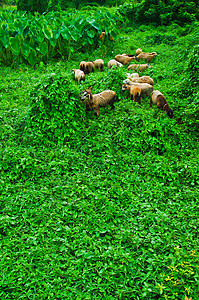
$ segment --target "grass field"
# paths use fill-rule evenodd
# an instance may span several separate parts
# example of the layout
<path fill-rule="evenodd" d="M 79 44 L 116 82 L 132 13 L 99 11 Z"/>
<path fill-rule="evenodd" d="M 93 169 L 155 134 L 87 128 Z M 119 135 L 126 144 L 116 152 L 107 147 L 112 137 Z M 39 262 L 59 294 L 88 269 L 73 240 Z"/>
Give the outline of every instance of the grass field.
<path fill-rule="evenodd" d="M 1 235 L 0 246 L 0 299 L 61 299 L 181 299 L 198 299 L 199 289 L 198 281 L 199 275 L 198 267 L 199 189 L 198 167 L 199 151 L 198 132 L 192 130 L 182 121 L 187 102 L 178 97 L 185 74 L 189 54 L 198 41 L 198 29 L 169 27 L 149 28 L 142 26 L 142 30 L 127 28 L 121 30 L 120 42 L 116 44 L 115 50 L 104 58 L 106 66 L 109 60 L 119 53 L 133 53 L 141 45 L 146 52 L 155 51 L 159 54 L 144 75 L 150 75 L 155 81 L 154 88 L 162 91 L 174 112 L 174 119 L 169 119 L 164 111 L 159 110 L 154 106 L 149 108 L 149 98 L 142 99 L 141 105 L 131 101 L 128 94 L 121 91 L 122 82 L 116 76 L 125 77 L 126 66 L 111 72 L 106 68 L 104 73 L 97 72 L 88 76 L 82 86 L 77 87 L 70 70 L 78 67 L 81 60 L 100 58 L 100 52 L 74 55 L 70 61 L 52 61 L 45 65 L 36 66 L 36 70 L 26 65 L 22 64 L 13 68 L 1 66 L 0 77 L 1 165 L 0 190 L 0 231 Z M 114 88 L 120 99 L 112 112 L 109 107 L 101 109 L 99 120 L 91 112 L 87 112 L 85 122 L 80 131 L 65 142 L 59 144 L 49 141 L 37 143 L 23 131 L 29 115 L 31 104 L 29 94 L 51 73 L 60 74 L 71 78 L 71 87 L 81 91 L 92 83 L 94 93 L 107 88 Z"/>

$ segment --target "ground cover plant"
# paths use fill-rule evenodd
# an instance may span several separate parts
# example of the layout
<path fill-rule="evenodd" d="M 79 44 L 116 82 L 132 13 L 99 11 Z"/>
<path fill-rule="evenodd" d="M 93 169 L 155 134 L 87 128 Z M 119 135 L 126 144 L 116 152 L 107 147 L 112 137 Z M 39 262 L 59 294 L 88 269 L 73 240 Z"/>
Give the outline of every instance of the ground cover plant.
<path fill-rule="evenodd" d="M 175 299 L 180 300 L 189 299 L 196 300 L 199 292 L 198 280 L 199 276 L 198 263 L 198 209 L 199 189 L 197 112 L 198 104 L 197 70 L 198 66 L 198 25 L 181 28 L 176 24 L 166 27 L 141 26 L 141 28 L 121 27 L 117 42 L 107 55 L 101 47 L 85 53 L 72 53 L 69 60 L 51 60 L 36 65 L 35 69 L 24 62 L 12 67 L 3 65 L 0 70 L 0 153 L 0 235 L 0 299 Z M 107 62 L 118 53 L 133 53 L 141 45 L 146 52 L 156 51 L 158 55 L 152 63 L 152 67 L 142 74 L 152 76 L 155 82 L 154 87 L 163 93 L 174 111 L 174 119 L 169 119 L 164 111 L 159 110 L 154 106 L 149 109 L 149 99 L 143 98 L 140 105 L 130 100 L 128 93 L 122 92 L 121 85 L 128 67 L 108 69 Z M 92 112 L 86 112 L 79 100 L 79 92 L 92 85 L 94 93 L 110 88 L 116 91 L 118 98 L 113 111 L 108 107 L 102 108 L 98 120 Z M 86 76 L 86 81 L 79 86 L 72 75 L 71 70 L 78 67 L 81 60 L 100 58 L 104 54 L 105 72 L 96 71 Z"/>

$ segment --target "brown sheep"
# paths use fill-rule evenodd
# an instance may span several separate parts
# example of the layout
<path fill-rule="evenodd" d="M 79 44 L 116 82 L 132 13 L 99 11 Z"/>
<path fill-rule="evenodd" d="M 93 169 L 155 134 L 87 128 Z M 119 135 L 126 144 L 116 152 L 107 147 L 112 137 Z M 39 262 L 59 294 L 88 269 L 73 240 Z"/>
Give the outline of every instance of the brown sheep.
<path fill-rule="evenodd" d="M 144 61 L 149 62 L 155 58 L 157 54 L 156 52 L 148 53 L 146 53 L 142 52 L 135 57 L 139 60 L 146 60 Z"/>
<path fill-rule="evenodd" d="M 130 79 L 126 79 L 122 82 L 125 84 L 137 86 L 141 89 L 141 97 L 144 93 L 145 94 L 150 98 L 151 98 L 151 94 L 153 91 L 153 86 L 147 83 L 142 83 L 132 82 Z"/>
<path fill-rule="evenodd" d="M 88 73 L 94 72 L 94 63 L 91 61 L 90 61 L 86 63 L 86 67 L 85 74 L 90 74 Z"/>
<path fill-rule="evenodd" d="M 117 98 L 117 96 L 115 92 L 111 90 L 107 90 L 103 91 L 100 93 L 96 94 L 92 94 L 92 87 L 88 87 L 85 91 L 81 92 L 82 96 L 81 95 L 81 100 L 86 104 L 87 110 L 94 110 L 95 114 L 97 117 L 98 119 L 99 115 L 100 107 L 104 107 L 108 105 L 110 105 L 112 110 L 113 108 L 114 110 L 114 103 Z"/>
<path fill-rule="evenodd" d="M 142 72 L 148 68 L 152 67 L 147 63 L 148 64 L 131 64 L 128 68 L 128 70 L 135 70 L 141 72 Z"/>
<path fill-rule="evenodd" d="M 79 85 L 81 81 L 85 81 L 85 75 L 83 71 L 79 69 L 72 69 L 72 72 L 75 76 L 75 78 L 78 82 Z"/>
<path fill-rule="evenodd" d="M 123 65 L 119 62 L 114 59 L 113 59 L 108 62 L 108 66 L 109 70 L 113 65 L 119 66 L 117 67 L 122 67 Z"/>
<path fill-rule="evenodd" d="M 83 61 L 81 62 L 80 63 L 80 70 L 82 70 L 85 74 L 89 74 L 90 72 L 94 72 L 94 63 L 91 61 L 87 62 Z"/>
<path fill-rule="evenodd" d="M 100 70 L 100 71 L 104 71 L 104 61 L 101 59 L 96 59 L 94 62 L 95 69 L 96 68 Z"/>
<path fill-rule="evenodd" d="M 115 58 L 116 60 L 124 65 L 128 64 L 132 61 L 136 59 L 136 57 L 134 56 L 130 57 L 125 55 L 116 55 Z"/>
<path fill-rule="evenodd" d="M 84 72 L 85 74 L 86 66 L 86 62 L 85 61 L 81 61 L 80 64 L 80 70 Z"/>
<path fill-rule="evenodd" d="M 138 86 L 123 84 L 122 87 L 122 91 L 125 91 L 126 90 L 130 92 L 130 96 L 131 100 L 134 99 L 135 103 L 137 98 L 139 104 L 141 104 L 141 90 Z"/>
<path fill-rule="evenodd" d="M 171 118 L 173 117 L 173 111 L 168 104 L 165 97 L 164 96 L 160 91 L 156 90 L 154 90 L 151 95 L 150 106 L 151 108 L 153 103 L 154 104 L 159 108 L 166 111 L 167 115 Z"/>

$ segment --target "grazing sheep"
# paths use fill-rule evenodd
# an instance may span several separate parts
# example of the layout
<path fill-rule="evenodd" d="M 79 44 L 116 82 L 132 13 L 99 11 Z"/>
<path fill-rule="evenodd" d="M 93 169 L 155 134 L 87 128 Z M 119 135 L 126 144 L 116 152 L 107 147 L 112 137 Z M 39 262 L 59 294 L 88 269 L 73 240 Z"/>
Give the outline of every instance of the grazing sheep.
<path fill-rule="evenodd" d="M 94 62 L 95 69 L 96 68 L 100 70 L 100 71 L 104 71 L 104 61 L 101 59 L 96 59 Z"/>
<path fill-rule="evenodd" d="M 134 99 L 135 103 L 137 98 L 139 104 L 141 104 L 141 90 L 138 86 L 123 84 L 122 87 L 122 91 L 128 90 L 130 92 L 130 96 L 131 100 Z"/>
<path fill-rule="evenodd" d="M 136 51 L 136 55 L 140 55 L 138 54 L 142 53 L 142 48 L 138 48 Z"/>
<path fill-rule="evenodd" d="M 78 82 L 79 85 L 81 81 L 85 81 L 85 75 L 83 71 L 79 69 L 72 69 L 72 72 L 75 76 L 75 78 Z"/>
<path fill-rule="evenodd" d="M 153 103 L 154 104 L 159 108 L 166 111 L 167 115 L 171 118 L 173 117 L 173 111 L 169 106 L 167 102 L 165 97 L 164 96 L 160 91 L 156 90 L 154 90 L 151 95 L 150 106 L 151 108 Z"/>
<path fill-rule="evenodd" d="M 94 63 L 91 61 L 90 61 L 86 63 L 86 67 L 85 74 L 90 74 L 88 73 L 94 72 Z"/>
<path fill-rule="evenodd" d="M 153 86 L 154 84 L 154 83 L 153 79 L 149 76 L 144 76 L 140 77 L 128 77 L 132 82 L 145 83 L 147 83 Z"/>
<path fill-rule="evenodd" d="M 100 93 L 96 94 L 92 94 L 92 87 L 88 87 L 85 91 L 81 92 L 82 96 L 81 95 L 81 99 L 86 105 L 88 108 L 90 105 L 91 110 L 94 110 L 95 114 L 97 117 L 98 119 L 99 115 L 100 107 L 104 107 L 108 105 L 110 105 L 112 110 L 113 108 L 114 110 L 114 103 L 117 98 L 117 96 L 115 92 L 111 90 L 106 90 Z"/>
<path fill-rule="evenodd" d="M 87 62 L 83 61 L 81 62 L 80 63 L 80 70 L 82 70 L 85 74 L 89 74 L 90 72 L 94 72 L 94 63 L 91 61 Z"/>
<path fill-rule="evenodd" d="M 109 70 L 113 65 L 119 66 L 117 67 L 122 67 L 123 65 L 119 62 L 114 59 L 113 59 L 108 62 L 108 66 Z"/>
<path fill-rule="evenodd" d="M 116 60 L 124 65 L 128 64 L 132 61 L 136 59 L 136 57 L 134 56 L 131 57 L 122 55 L 116 55 L 115 58 Z"/>
<path fill-rule="evenodd" d="M 138 78 L 139 76 L 139 74 L 137 73 L 131 73 L 133 74 L 129 73 L 126 73 L 127 77 L 130 78 Z"/>
<path fill-rule="evenodd" d="M 149 62 L 155 58 L 157 54 L 156 52 L 148 53 L 146 53 L 142 52 L 135 57 L 139 60 L 146 60 L 144 61 Z"/>
<path fill-rule="evenodd" d="M 80 70 L 84 72 L 85 74 L 86 68 L 86 62 L 85 61 L 81 61 L 80 64 Z"/>
<path fill-rule="evenodd" d="M 151 94 L 153 91 L 153 86 L 147 83 L 141 83 L 133 82 L 129 79 L 125 79 L 123 82 L 123 84 L 125 84 L 137 86 L 141 89 L 141 97 L 144 93 L 145 94 L 150 98 L 151 98 Z"/>
<path fill-rule="evenodd" d="M 141 72 L 142 72 L 148 68 L 152 67 L 147 63 L 148 64 L 131 64 L 128 68 L 128 70 L 135 70 Z"/>

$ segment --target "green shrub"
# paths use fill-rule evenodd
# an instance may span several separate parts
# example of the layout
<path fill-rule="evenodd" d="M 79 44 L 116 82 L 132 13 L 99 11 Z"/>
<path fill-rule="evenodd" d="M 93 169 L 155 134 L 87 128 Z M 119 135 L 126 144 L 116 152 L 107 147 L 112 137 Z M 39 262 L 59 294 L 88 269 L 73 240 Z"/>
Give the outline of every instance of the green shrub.
<path fill-rule="evenodd" d="M 47 12 L 48 4 L 48 0 L 18 0 L 17 6 L 17 10 L 26 11 L 28 11 L 32 13 L 35 12 L 39 12 L 41 15 L 43 12 Z"/>
<path fill-rule="evenodd" d="M 181 117 L 182 121 L 186 124 L 188 130 L 192 130 L 197 131 L 199 128 L 199 118 L 198 120 L 199 112 L 199 93 L 198 89 L 199 75 L 199 45 L 198 45 L 193 48 L 193 49 L 191 53 L 189 54 L 188 59 L 188 63 L 186 67 L 185 72 L 184 78 L 178 87 L 177 94 L 181 99 L 185 100 L 187 101 L 183 101 L 184 103 L 183 108 L 183 112 L 181 112 Z"/>
<path fill-rule="evenodd" d="M 85 107 L 80 103 L 79 96 L 79 89 L 76 84 L 71 84 L 71 77 L 65 77 L 53 74 L 48 77 L 46 81 L 39 84 L 30 95 L 31 107 L 28 121 L 27 122 L 26 132 L 41 141 L 44 137 L 56 142 L 59 141 L 69 140 L 72 136 L 80 131 L 84 123 L 85 117 Z"/>

